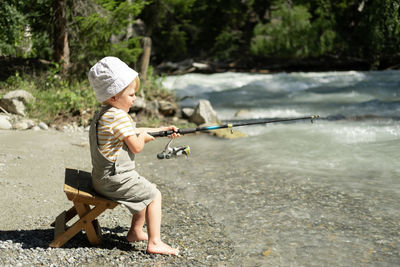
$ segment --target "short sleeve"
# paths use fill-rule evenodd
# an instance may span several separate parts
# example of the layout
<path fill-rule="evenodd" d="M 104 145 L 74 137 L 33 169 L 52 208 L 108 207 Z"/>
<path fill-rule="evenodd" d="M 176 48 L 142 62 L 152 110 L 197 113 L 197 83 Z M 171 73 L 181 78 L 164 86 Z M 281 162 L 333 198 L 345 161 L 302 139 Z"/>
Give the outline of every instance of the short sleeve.
<path fill-rule="evenodd" d="M 134 122 L 133 121 L 129 114 L 121 110 L 118 110 L 114 115 L 114 121 L 111 127 L 111 132 L 112 130 L 113 135 L 121 141 L 123 141 L 126 137 L 131 136 L 136 134 Z"/>

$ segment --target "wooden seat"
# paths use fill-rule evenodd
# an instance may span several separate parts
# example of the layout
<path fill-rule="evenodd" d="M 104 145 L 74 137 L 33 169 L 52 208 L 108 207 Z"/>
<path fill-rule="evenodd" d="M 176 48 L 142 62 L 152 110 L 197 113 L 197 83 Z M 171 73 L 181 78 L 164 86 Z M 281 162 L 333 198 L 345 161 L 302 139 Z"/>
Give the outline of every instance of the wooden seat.
<path fill-rule="evenodd" d="M 68 211 L 64 211 L 58 215 L 56 219 L 51 226 L 55 226 L 54 235 L 54 239 L 50 245 L 50 247 L 60 247 L 82 230 L 85 230 L 89 242 L 93 245 L 97 245 L 101 243 L 101 229 L 98 221 L 96 218 L 107 209 L 114 209 L 119 203 L 105 199 L 96 195 L 91 186 L 91 174 L 80 170 L 70 169 L 67 168 L 65 174 L 64 192 L 66 193 L 68 199 L 73 202 L 73 206 Z M 69 227 L 66 224 L 77 215 L 79 215 L 79 220 Z"/>

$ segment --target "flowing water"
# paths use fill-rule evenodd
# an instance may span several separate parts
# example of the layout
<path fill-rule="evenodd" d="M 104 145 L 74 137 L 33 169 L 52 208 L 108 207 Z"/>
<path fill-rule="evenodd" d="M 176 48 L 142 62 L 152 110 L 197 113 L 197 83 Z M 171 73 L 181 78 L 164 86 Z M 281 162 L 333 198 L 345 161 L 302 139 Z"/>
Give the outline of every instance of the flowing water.
<path fill-rule="evenodd" d="M 242 266 L 400 266 L 400 71 L 364 72 L 343 72 L 256 74 L 241 73 L 203 74 L 191 74 L 167 77 L 162 83 L 182 98 L 182 106 L 194 106 L 199 99 L 209 99 L 221 120 L 260 118 L 285 118 L 318 114 L 321 118 L 312 124 L 308 121 L 292 123 L 280 123 L 236 128 L 248 136 L 240 139 L 224 140 L 204 135 L 189 135 L 177 140 L 178 144 L 190 144 L 192 151 L 188 159 L 164 161 L 170 181 L 188 199 L 199 202 L 209 208 L 216 220 L 224 225 L 227 233 L 235 242 L 237 251 L 242 257 Z M 154 146 L 160 148 L 161 141 L 157 140 Z"/>

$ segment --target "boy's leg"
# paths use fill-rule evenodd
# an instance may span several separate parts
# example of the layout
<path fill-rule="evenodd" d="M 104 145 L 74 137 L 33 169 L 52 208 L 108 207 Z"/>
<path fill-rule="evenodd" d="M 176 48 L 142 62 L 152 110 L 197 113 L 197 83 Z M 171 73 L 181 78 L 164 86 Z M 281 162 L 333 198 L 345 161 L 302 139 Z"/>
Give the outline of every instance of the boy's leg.
<path fill-rule="evenodd" d="M 133 215 L 132 220 L 131 227 L 126 237 L 129 242 L 133 242 L 140 241 L 148 240 L 148 234 L 143 231 L 143 227 L 145 222 L 146 212 L 147 207 L 141 211 Z"/>
<path fill-rule="evenodd" d="M 149 239 L 148 240 L 147 252 L 152 253 L 163 254 L 178 255 L 179 249 L 173 248 L 161 241 L 160 229 L 161 227 L 161 207 L 162 199 L 161 194 L 159 191 L 156 197 L 148 206 L 146 212 L 146 216 L 148 235 Z"/>

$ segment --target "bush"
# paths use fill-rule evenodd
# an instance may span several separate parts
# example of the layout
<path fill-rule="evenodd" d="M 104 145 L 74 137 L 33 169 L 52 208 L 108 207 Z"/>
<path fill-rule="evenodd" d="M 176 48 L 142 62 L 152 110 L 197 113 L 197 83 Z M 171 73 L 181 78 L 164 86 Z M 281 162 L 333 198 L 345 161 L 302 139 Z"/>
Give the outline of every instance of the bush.
<path fill-rule="evenodd" d="M 22 77 L 18 74 L 7 79 L 7 81 L 0 84 L 3 93 L 14 90 L 22 89 L 28 91 L 35 97 L 35 101 L 27 106 L 27 114 L 29 117 L 38 119 L 50 124 L 60 115 L 70 116 L 79 115 L 96 109 L 99 105 L 96 100 L 94 93 L 87 81 L 80 82 L 76 81 L 70 82 L 66 80 L 62 80 L 58 75 L 51 71 L 49 71 L 38 76 L 28 75 Z"/>

